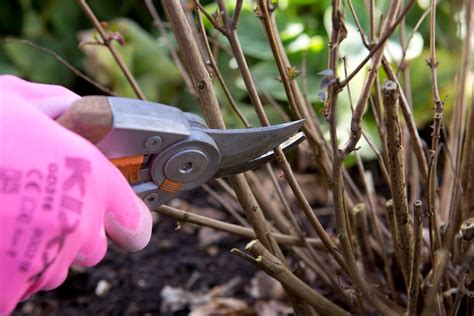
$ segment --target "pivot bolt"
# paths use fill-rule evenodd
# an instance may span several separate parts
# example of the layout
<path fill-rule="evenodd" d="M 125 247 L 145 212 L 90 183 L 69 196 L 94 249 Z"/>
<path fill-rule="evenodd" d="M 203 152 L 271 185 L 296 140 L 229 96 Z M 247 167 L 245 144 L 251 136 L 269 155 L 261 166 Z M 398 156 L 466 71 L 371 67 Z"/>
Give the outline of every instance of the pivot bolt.
<path fill-rule="evenodd" d="M 154 135 L 156 136 L 152 136 L 147 139 L 144 144 L 145 149 L 149 151 L 157 151 L 161 146 L 163 142 L 162 138 L 160 136 Z"/>
<path fill-rule="evenodd" d="M 186 174 L 192 172 L 194 167 L 193 168 L 193 163 L 191 162 L 186 162 L 180 167 L 179 171 L 184 174 Z"/>
<path fill-rule="evenodd" d="M 145 196 L 143 199 L 145 203 L 148 207 L 151 207 L 160 200 L 159 194 L 154 192 L 146 195 Z"/>
<path fill-rule="evenodd" d="M 205 153 L 198 149 L 193 148 L 180 151 L 170 158 L 166 163 L 164 167 L 164 172 L 167 178 L 173 181 L 180 182 L 190 182 L 195 180 L 202 176 L 207 169 L 209 165 L 209 158 Z"/>

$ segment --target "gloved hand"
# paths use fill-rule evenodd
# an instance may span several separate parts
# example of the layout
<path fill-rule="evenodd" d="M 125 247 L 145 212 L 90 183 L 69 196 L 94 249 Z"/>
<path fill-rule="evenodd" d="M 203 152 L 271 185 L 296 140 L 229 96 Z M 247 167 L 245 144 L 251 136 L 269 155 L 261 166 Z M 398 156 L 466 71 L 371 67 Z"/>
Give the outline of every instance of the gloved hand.
<path fill-rule="evenodd" d="M 18 302 L 41 290 L 53 289 L 65 281 L 70 265 L 92 266 L 98 263 L 105 254 L 107 246 L 106 234 L 121 247 L 130 251 L 141 250 L 150 240 L 152 221 L 150 212 L 142 201 L 135 195 L 123 176 L 94 145 L 56 123 L 54 119 L 63 113 L 71 103 L 80 97 L 63 87 L 30 83 L 13 76 L 5 75 L 0 77 L 0 315 L 12 312 Z"/>

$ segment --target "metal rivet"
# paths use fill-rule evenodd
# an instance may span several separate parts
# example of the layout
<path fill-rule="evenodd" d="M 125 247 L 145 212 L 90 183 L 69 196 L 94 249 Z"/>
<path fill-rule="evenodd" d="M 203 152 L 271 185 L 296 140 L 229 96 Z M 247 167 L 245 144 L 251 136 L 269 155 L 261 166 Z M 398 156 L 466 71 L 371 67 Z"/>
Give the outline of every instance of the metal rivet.
<path fill-rule="evenodd" d="M 160 200 L 159 194 L 154 192 L 155 193 L 150 193 L 146 195 L 145 196 L 143 199 L 146 205 L 148 206 L 152 205 Z"/>
<path fill-rule="evenodd" d="M 155 151 L 159 149 L 163 142 L 162 138 L 159 136 L 151 136 L 145 141 L 144 145 L 145 149 L 149 150 L 150 151 Z"/>

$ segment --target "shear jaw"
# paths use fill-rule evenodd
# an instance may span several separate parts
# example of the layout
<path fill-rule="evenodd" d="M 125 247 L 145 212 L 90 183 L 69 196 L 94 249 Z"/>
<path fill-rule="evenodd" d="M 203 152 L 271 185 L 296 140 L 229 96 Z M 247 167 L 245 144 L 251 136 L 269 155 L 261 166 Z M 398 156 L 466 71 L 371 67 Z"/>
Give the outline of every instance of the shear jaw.
<path fill-rule="evenodd" d="M 197 115 L 183 112 L 176 108 L 156 103 L 124 98 L 109 97 L 108 101 L 113 114 L 113 125 L 111 131 L 97 146 L 110 158 L 117 158 L 141 155 L 145 157 L 140 173 L 140 180 L 132 184 L 135 193 L 143 199 L 149 208 L 155 208 L 170 201 L 181 191 L 196 188 L 217 175 L 223 176 L 257 167 L 256 159 L 263 155 L 268 155 L 269 151 L 286 141 L 301 128 L 303 120 L 274 126 L 248 129 L 226 130 L 208 129 L 203 120 Z M 249 168 L 244 167 L 249 163 Z"/>

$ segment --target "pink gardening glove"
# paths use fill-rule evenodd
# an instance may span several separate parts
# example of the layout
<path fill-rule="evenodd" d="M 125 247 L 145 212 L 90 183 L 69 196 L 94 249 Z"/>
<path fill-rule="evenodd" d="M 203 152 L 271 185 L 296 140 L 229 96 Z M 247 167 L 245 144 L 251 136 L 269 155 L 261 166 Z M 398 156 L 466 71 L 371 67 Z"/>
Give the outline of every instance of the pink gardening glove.
<path fill-rule="evenodd" d="M 70 265 L 93 266 L 104 257 L 107 246 L 106 234 L 124 249 L 131 251 L 142 250 L 150 240 L 152 221 L 150 212 L 142 201 L 136 196 L 123 176 L 94 145 L 56 123 L 54 119 L 66 110 L 79 96 L 60 86 L 29 83 L 13 76 L 0 76 L 0 315 L 11 313 L 18 302 L 41 290 L 53 289 L 65 281 Z"/>

